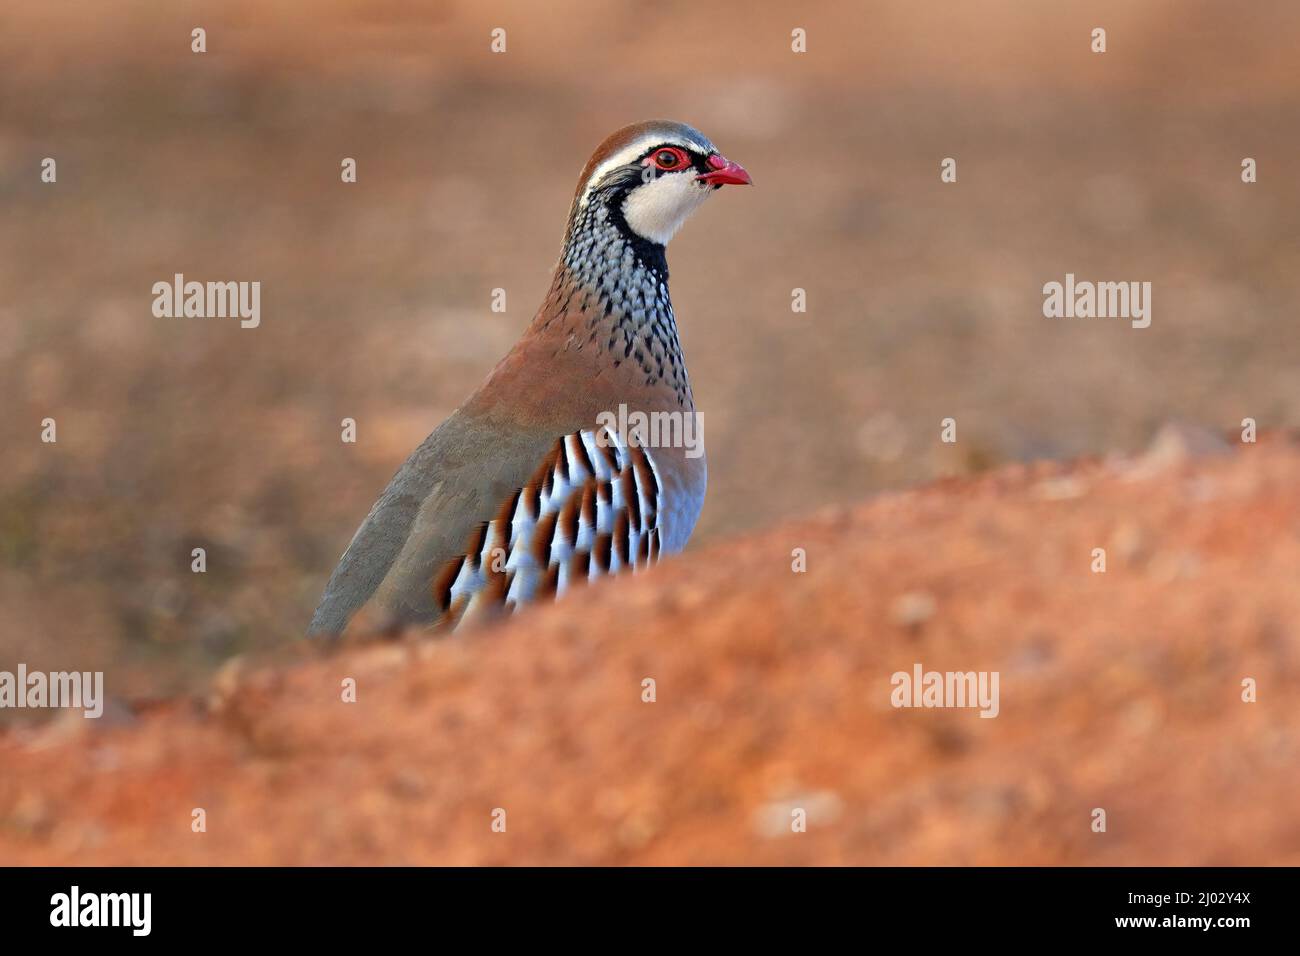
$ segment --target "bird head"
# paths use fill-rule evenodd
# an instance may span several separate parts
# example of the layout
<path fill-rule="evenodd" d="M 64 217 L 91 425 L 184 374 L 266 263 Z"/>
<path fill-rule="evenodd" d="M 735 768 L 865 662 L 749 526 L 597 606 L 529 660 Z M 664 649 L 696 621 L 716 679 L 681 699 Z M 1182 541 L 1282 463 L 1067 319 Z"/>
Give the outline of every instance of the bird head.
<path fill-rule="evenodd" d="M 569 226 L 590 213 L 611 220 L 630 237 L 663 246 L 708 196 L 726 184 L 751 184 L 751 178 L 742 166 L 725 158 L 703 134 L 688 125 L 670 121 L 649 121 L 626 127 L 612 134 L 595 151 L 580 177 Z"/>

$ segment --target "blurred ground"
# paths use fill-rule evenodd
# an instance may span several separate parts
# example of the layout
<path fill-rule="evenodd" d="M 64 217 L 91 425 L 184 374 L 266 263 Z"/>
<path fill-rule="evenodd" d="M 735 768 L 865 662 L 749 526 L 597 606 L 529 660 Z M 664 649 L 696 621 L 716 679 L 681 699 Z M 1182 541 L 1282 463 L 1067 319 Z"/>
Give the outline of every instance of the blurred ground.
<path fill-rule="evenodd" d="M 201 702 L 176 701 L 95 723 L 75 716 L 0 736 L 0 859 L 10 863 L 165 864 L 1300 864 L 1300 827 L 1294 813 L 1300 763 L 1300 447 L 1280 440 L 1190 461 L 1178 441 L 1160 441 L 1143 457 L 1073 465 L 1019 465 L 898 494 L 701 549 L 647 574 L 600 583 L 587 595 L 464 637 L 351 647 L 324 658 L 228 665 Z M 919 662 L 928 670 L 1000 671 L 1000 716 L 981 720 L 973 710 L 893 710 L 889 675 Z M 1089 571 L 1094 547 L 1107 549 L 1107 573 Z M 806 549 L 807 573 L 791 573 L 791 549 Z M 792 808 L 807 811 L 807 832 L 790 832 Z M 1244 677 L 1258 682 L 1258 702 L 1240 700 Z M 190 832 L 193 808 L 206 810 L 207 832 Z M 342 680 L 356 680 L 356 703 L 340 701 Z M 1090 831 L 1096 807 L 1107 810 L 1107 832 Z M 656 681 L 656 702 L 641 701 L 644 678 Z M 506 810 L 506 832 L 491 831 L 494 809 Z"/>
<path fill-rule="evenodd" d="M 197 686 L 230 655 L 291 642 L 302 630 L 334 560 L 402 458 L 471 390 L 525 324 L 548 283 L 578 169 L 608 130 L 657 115 L 693 122 L 754 173 L 757 188 L 719 195 L 670 249 L 674 296 L 709 447 L 710 491 L 694 548 L 874 492 L 1014 461 L 1138 448 L 1170 416 L 1231 430 L 1248 414 L 1271 427 L 1299 426 L 1296 250 L 1300 96 L 1294 66 L 1300 7 L 1290 2 L 911 3 L 643 3 L 123 2 L 106 6 L 52 0 L 0 8 L 0 449 L 0 664 L 101 669 L 123 697 L 159 695 Z M 1065 275 L 1154 283 L 1153 327 L 1044 320 L 1040 287 Z M 150 286 L 180 271 L 190 278 L 262 281 L 263 327 L 152 317 Z M 1259 159 L 1260 183 L 1244 187 L 1238 169 L 1243 155 Z M 959 419 L 958 446 L 938 444 L 939 420 Z M 942 157 L 959 159 L 958 184 L 938 183 Z M 1087 51 L 1094 25 L 1109 29 L 1109 53 Z M 42 157 L 58 158 L 58 185 L 38 182 Z M 488 32 L 507 28 L 508 54 L 488 53 Z M 340 184 L 341 157 L 358 159 L 359 183 Z M 190 550 L 208 548 L 208 574 L 189 573 Z M 45 416 L 58 419 L 58 445 L 37 441 Z M 343 417 L 359 421 L 358 445 L 338 441 Z M 789 52 L 792 27 L 808 29 L 808 54 Z M 208 54 L 188 50 L 193 26 L 208 29 Z M 790 312 L 792 288 L 807 289 L 808 313 Z M 506 314 L 488 310 L 495 287 L 508 291 Z"/>

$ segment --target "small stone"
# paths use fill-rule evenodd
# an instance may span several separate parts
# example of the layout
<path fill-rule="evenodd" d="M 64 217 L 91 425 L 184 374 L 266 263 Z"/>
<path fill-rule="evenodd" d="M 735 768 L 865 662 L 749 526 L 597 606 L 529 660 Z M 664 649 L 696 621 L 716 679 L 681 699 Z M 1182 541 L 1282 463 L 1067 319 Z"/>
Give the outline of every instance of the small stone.
<path fill-rule="evenodd" d="M 1129 562 L 1133 562 L 1142 558 L 1146 552 L 1145 536 L 1140 528 L 1132 523 L 1125 523 L 1115 530 L 1111 540 L 1111 546 L 1118 556 Z"/>
<path fill-rule="evenodd" d="M 1078 478 L 1069 476 L 1046 479 L 1034 486 L 1033 493 L 1042 500 L 1055 501 L 1076 499 L 1082 497 L 1087 489 L 1086 484 Z"/>
<path fill-rule="evenodd" d="M 209 706 L 215 712 L 219 712 L 233 699 L 243 683 L 245 664 L 245 659 L 240 655 L 226 661 L 219 669 L 211 681 L 209 699 Z"/>
<path fill-rule="evenodd" d="M 753 816 L 753 828 L 758 835 L 769 839 L 796 834 L 792 826 L 795 819 L 794 810 L 801 809 L 806 815 L 806 826 L 810 830 L 818 826 L 825 826 L 838 820 L 842 812 L 843 802 L 837 793 L 823 790 L 797 794 L 788 798 L 772 800 L 758 807 Z"/>
<path fill-rule="evenodd" d="M 937 609 L 937 601 L 928 591 L 908 591 L 894 600 L 891 609 L 891 616 L 895 623 L 904 628 L 916 629 L 933 617 Z"/>
<path fill-rule="evenodd" d="M 1206 427 L 1182 422 L 1169 422 L 1161 427 L 1146 450 L 1134 462 L 1129 476 L 1140 478 L 1150 477 L 1194 459 L 1229 454 L 1232 449 L 1230 444 L 1221 436 Z"/>

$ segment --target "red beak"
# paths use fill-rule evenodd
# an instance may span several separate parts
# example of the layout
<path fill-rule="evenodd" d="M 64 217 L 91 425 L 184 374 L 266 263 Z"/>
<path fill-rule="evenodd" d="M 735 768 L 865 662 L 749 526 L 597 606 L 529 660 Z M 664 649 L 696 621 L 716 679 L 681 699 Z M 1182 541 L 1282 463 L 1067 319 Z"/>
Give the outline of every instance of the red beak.
<path fill-rule="evenodd" d="M 697 180 L 712 185 L 736 184 L 737 185 L 752 184 L 752 179 L 746 170 L 740 165 L 718 154 L 713 154 L 707 158 L 708 165 L 712 168 L 709 172 L 698 175 Z"/>

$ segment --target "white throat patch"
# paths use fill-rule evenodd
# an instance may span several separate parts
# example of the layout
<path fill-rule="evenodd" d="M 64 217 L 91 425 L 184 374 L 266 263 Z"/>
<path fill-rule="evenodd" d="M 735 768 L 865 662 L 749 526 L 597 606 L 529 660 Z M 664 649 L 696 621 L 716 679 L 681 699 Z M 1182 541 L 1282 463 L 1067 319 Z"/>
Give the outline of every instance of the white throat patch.
<path fill-rule="evenodd" d="M 661 173 L 652 181 L 632 189 L 628 194 L 622 210 L 628 225 L 638 236 L 665 246 L 686 220 L 709 196 L 714 190 L 710 187 L 697 181 L 695 170 L 689 169 L 679 173 Z"/>

